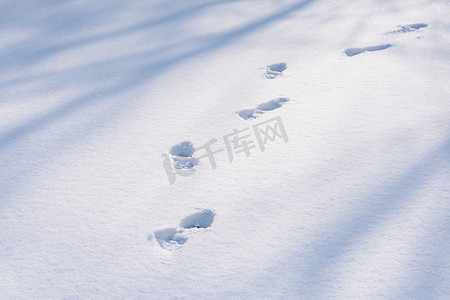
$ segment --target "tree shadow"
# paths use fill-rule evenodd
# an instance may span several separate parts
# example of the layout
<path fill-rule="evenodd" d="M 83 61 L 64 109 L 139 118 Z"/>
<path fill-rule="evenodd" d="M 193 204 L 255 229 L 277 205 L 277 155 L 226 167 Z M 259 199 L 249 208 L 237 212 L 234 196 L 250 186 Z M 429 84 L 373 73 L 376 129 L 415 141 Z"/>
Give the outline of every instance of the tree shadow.
<path fill-rule="evenodd" d="M 125 70 L 128 75 L 120 80 L 120 82 L 105 86 L 83 96 L 71 100 L 50 112 L 44 115 L 38 117 L 1 135 L 0 138 L 1 151 L 14 140 L 18 139 L 21 136 L 32 132 L 45 125 L 45 123 L 49 123 L 70 113 L 91 101 L 98 101 L 106 99 L 113 95 L 134 87 L 152 79 L 172 67 L 196 56 L 201 55 L 227 45 L 243 37 L 304 7 L 315 0 L 308 0 L 299 2 L 269 16 L 259 19 L 239 28 L 231 30 L 227 32 L 216 34 L 203 38 L 193 40 L 194 45 L 190 50 L 171 56 L 165 57 L 157 61 L 151 59 L 156 52 L 165 52 L 171 49 L 185 46 L 181 43 L 174 45 L 139 54 L 124 56 L 112 61 L 111 60 L 94 64 L 86 67 L 96 70 L 113 65 L 113 69 Z M 128 30 L 145 27 L 145 24 L 139 24 L 127 30 L 120 30 L 112 35 L 129 33 Z M 189 10 L 190 14 L 204 6 L 199 5 Z M 173 15 L 162 20 L 169 20 L 175 18 Z M 88 73 L 88 69 L 82 68 L 82 73 Z M 146 26 L 150 26 L 155 22 L 149 22 Z M 218 3 L 223 3 L 227 1 L 215 1 Z M 177 16 L 182 13 L 179 12 L 175 14 Z M 111 35 L 107 34 L 104 39 Z M 144 62 L 149 59 L 150 57 L 150 62 Z M 90 38 L 84 41 L 89 42 Z"/>
<path fill-rule="evenodd" d="M 99 33 L 84 34 L 84 27 L 96 26 L 111 19 L 125 9 L 125 2 L 107 7 L 97 6 L 85 12 L 82 7 L 72 7 L 70 3 L 61 3 L 56 5 L 51 1 L 44 1 L 30 5 L 28 1 L 18 3 L 11 1 L 2 3 L 2 7 L 22 16 L 21 23 L 14 18 L 7 18 L 0 30 L 26 30 L 35 25 L 37 34 L 23 41 L 19 39 L 0 50 L 4 55 L 0 68 L 5 74 L 0 82 L 0 86 L 6 90 L 14 88 L 10 102 L 31 101 L 17 95 L 18 91 L 29 94 L 32 99 L 36 93 L 46 95 L 57 92 L 69 92 L 73 97 L 65 97 L 58 103 L 50 106 L 44 112 L 24 118 L 23 122 L 0 132 L 0 153 L 4 175 L 0 187 L 11 192 L 31 173 L 24 159 L 27 155 L 24 147 L 33 151 L 33 166 L 38 169 L 45 161 L 49 147 L 65 149 L 70 132 L 47 136 L 45 132 L 66 119 L 94 106 L 96 111 L 88 114 L 84 113 L 85 120 L 77 125 L 80 129 L 73 134 L 74 141 L 80 141 L 96 130 L 96 126 L 111 117 L 111 113 L 121 115 L 121 105 L 129 105 L 137 99 L 127 99 L 125 104 L 118 96 L 150 82 L 183 63 L 226 47 L 257 31 L 261 30 L 293 13 L 306 7 L 316 0 L 305 0 L 283 5 L 276 11 L 264 16 L 251 16 L 245 24 L 228 30 L 207 35 L 192 35 L 178 37 L 172 42 L 165 42 L 161 45 L 124 53 L 103 59 L 94 59 L 85 63 L 75 62 L 71 65 L 54 68 L 49 64 L 54 59 L 71 51 L 77 51 L 95 46 L 99 43 L 108 43 L 136 33 L 153 35 L 160 40 L 166 35 L 171 35 L 170 29 L 179 27 L 187 20 L 194 19 L 207 7 L 231 4 L 240 0 L 217 0 L 215 1 L 199 1 L 165 15 L 143 21 L 139 21 Z M 11 158 L 18 147 L 22 147 L 24 157 Z M 33 147 L 22 142 L 30 143 L 30 137 L 38 140 L 32 140 Z M 162 1 L 156 4 L 162 6 L 166 3 Z M 38 16 L 41 11 L 49 11 Z M 72 89 L 79 89 L 73 94 Z M 45 135 L 45 139 L 38 138 Z M 58 18 L 64 21 L 57 22 Z M 13 186 L 8 186 L 13 181 Z"/>
<path fill-rule="evenodd" d="M 339 279 L 335 271 L 343 261 L 344 256 L 361 244 L 365 238 L 369 237 L 390 220 L 394 220 L 410 207 L 417 203 L 415 197 L 419 191 L 427 185 L 427 179 L 432 177 L 436 173 L 446 170 L 447 178 L 450 167 L 450 139 L 448 139 L 404 172 L 398 176 L 398 180 L 386 185 L 363 198 L 348 199 L 352 203 L 352 208 L 357 207 L 333 224 L 326 224 L 327 231 L 319 236 L 318 240 L 305 241 L 307 251 L 297 252 L 292 256 L 284 257 L 282 262 L 278 261 L 278 265 L 288 264 L 298 270 L 290 280 L 290 284 L 302 292 L 302 296 L 306 298 L 319 298 L 326 297 L 330 291 L 325 287 L 331 287 L 335 281 Z M 450 222 L 450 214 L 443 213 L 443 219 L 433 220 L 436 224 L 430 228 L 441 228 L 441 230 L 427 232 L 427 235 L 420 234 L 424 245 L 410 245 L 409 250 L 416 252 L 423 248 L 430 250 L 426 260 L 420 261 L 410 261 L 409 269 L 413 268 L 415 281 L 406 283 L 403 287 L 404 295 L 392 295 L 393 297 L 412 296 L 422 295 L 428 297 L 432 295 L 441 296 L 442 288 L 436 286 L 436 282 L 445 282 L 445 269 L 450 261 L 448 254 L 445 263 L 442 262 L 450 244 L 448 240 L 448 226 Z M 433 200 L 448 202 L 445 204 L 450 205 L 450 198 Z"/>

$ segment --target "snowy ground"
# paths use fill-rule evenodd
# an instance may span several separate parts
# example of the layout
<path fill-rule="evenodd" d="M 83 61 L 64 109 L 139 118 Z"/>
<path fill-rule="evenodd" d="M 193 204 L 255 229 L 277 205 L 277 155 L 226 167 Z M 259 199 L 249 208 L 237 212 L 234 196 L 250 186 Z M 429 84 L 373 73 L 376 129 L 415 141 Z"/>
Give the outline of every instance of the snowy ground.
<path fill-rule="evenodd" d="M 392 299 L 450 299 L 450 1 L 225 0 L 47 1 L 2 0 L 0 8 L 0 299 L 119 299 Z M 263 152 L 253 128 L 275 121 L 285 126 L 286 135 L 267 142 Z M 236 130 L 255 146 L 247 152 L 234 153 L 231 162 L 224 138 Z M 198 148 L 215 139 L 212 150 L 223 149 L 214 155 L 216 167 L 206 158 L 190 157 L 189 148 L 172 147 L 189 140 Z M 165 172 L 172 162 L 181 164 L 174 181 Z"/>

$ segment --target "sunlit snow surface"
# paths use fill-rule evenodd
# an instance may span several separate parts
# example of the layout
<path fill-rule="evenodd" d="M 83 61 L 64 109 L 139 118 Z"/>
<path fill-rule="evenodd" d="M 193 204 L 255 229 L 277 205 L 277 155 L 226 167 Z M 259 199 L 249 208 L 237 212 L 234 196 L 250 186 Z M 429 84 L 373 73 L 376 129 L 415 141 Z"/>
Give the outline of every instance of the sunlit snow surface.
<path fill-rule="evenodd" d="M 2 0 L 0 8 L 0 299 L 450 299 L 450 89 L 450 6 L 447 1 L 224 0 L 45 1 Z M 259 128 L 271 120 L 278 120 L 271 127 Z M 210 145 L 214 160 L 208 156 L 206 145 Z M 282 127 L 287 135 L 274 134 Z"/>

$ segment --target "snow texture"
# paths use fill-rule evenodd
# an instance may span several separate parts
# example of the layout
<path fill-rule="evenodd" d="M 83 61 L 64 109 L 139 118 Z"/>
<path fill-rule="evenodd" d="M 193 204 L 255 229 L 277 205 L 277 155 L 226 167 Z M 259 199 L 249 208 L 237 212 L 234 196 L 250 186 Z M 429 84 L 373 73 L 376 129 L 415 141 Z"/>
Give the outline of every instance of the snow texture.
<path fill-rule="evenodd" d="M 395 0 L 340 1 L 328 0 L 147 0 L 119 1 L 91 0 L 1 0 L 0 11 L 0 299 L 450 299 L 450 17 L 449 1 Z M 278 124 L 258 127 L 273 119 L 281 120 L 287 137 L 277 137 Z"/>

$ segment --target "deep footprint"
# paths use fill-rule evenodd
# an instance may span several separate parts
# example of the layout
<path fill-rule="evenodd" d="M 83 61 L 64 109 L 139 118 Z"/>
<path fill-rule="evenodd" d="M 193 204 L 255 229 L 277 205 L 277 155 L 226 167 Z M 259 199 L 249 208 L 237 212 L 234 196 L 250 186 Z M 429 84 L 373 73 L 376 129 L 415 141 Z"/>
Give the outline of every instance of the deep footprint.
<path fill-rule="evenodd" d="M 393 46 L 393 44 L 383 44 L 381 45 L 373 46 L 362 48 L 348 48 L 344 51 L 346 55 L 350 57 L 363 53 L 367 51 L 378 51 L 387 49 Z"/>
<path fill-rule="evenodd" d="M 388 32 L 385 34 L 389 34 L 404 33 L 416 31 L 422 28 L 424 28 L 428 26 L 428 24 L 422 23 L 414 23 L 416 24 L 400 25 L 396 26 L 400 29 L 394 31 Z"/>
<path fill-rule="evenodd" d="M 153 237 L 160 246 L 162 248 L 168 250 L 175 250 L 180 248 L 184 244 L 188 241 L 189 237 L 197 231 L 195 230 L 211 227 L 212 223 L 214 222 L 215 214 L 212 210 L 206 209 L 205 209 L 190 215 L 181 220 L 179 227 L 175 228 L 168 228 L 160 230 L 154 232 Z"/>
<path fill-rule="evenodd" d="M 182 245 L 187 242 L 188 238 L 189 237 L 183 236 L 183 232 L 175 228 L 168 228 L 166 229 L 159 230 L 154 232 L 154 237 L 155 239 L 161 247 L 161 248 L 169 250 L 174 250 L 178 249 Z"/>
<path fill-rule="evenodd" d="M 265 67 L 265 71 L 264 76 L 268 79 L 273 79 L 278 77 L 281 76 L 283 71 L 287 69 L 287 67 L 286 63 L 280 62 L 281 63 L 276 63 Z"/>
<path fill-rule="evenodd" d="M 281 107 L 285 104 L 284 103 L 288 102 L 290 100 L 287 98 L 283 97 L 281 98 L 277 98 L 257 105 L 255 109 L 244 109 L 236 111 L 236 112 L 239 116 L 245 120 L 251 119 L 255 119 L 266 112 L 271 111 L 272 111 Z"/>
<path fill-rule="evenodd" d="M 215 214 L 212 210 L 206 209 L 188 216 L 183 219 L 180 223 L 179 227 L 186 229 L 197 228 L 207 228 L 211 226 L 211 225 L 214 221 Z"/>
<path fill-rule="evenodd" d="M 178 169 L 191 169 L 198 164 L 198 160 L 193 156 L 195 149 L 192 142 L 188 141 L 184 141 L 171 147 L 170 152 L 170 156 L 173 161 L 174 167 Z"/>

